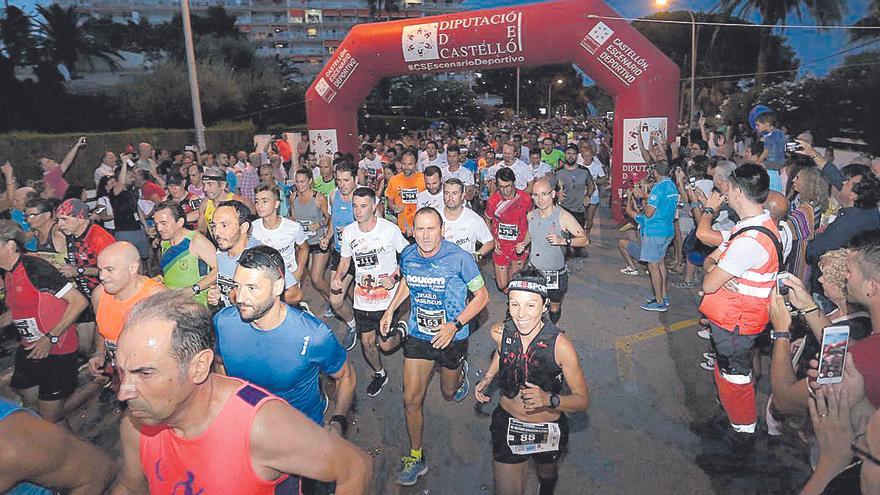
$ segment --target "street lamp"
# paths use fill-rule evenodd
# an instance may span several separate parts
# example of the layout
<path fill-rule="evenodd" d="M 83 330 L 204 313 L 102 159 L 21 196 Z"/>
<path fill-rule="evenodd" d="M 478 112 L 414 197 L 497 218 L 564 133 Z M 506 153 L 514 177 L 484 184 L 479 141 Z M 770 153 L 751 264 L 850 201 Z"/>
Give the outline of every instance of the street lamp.
<path fill-rule="evenodd" d="M 690 17 L 691 21 L 691 32 L 690 85 L 689 126 L 689 128 L 693 128 L 695 93 L 695 75 L 697 51 L 696 22 L 694 12 L 690 9 L 686 10 Z M 655 5 L 662 7 L 666 7 L 668 4 L 668 0 L 655 0 Z"/>
<path fill-rule="evenodd" d="M 561 78 L 554 81 L 552 79 L 548 87 L 548 92 L 547 115 L 548 120 L 551 114 L 551 95 L 552 97 L 551 91 L 554 84 L 561 85 L 563 84 L 563 80 Z"/>

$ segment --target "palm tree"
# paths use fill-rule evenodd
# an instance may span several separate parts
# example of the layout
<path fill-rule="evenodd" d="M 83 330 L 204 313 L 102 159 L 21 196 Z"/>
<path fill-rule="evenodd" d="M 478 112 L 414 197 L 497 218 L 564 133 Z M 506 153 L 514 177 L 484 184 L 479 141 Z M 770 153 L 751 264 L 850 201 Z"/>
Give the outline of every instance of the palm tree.
<path fill-rule="evenodd" d="M 799 21 L 803 19 L 803 14 L 808 13 L 819 25 L 834 24 L 840 21 L 845 8 L 844 3 L 839 0 L 720 0 L 720 7 L 723 12 L 731 15 L 735 10 L 741 17 L 747 17 L 755 12 L 760 13 L 763 24 L 780 25 L 783 29 L 790 14 L 794 14 Z M 763 84 L 768 65 L 770 30 L 765 28 L 758 28 L 759 44 L 756 67 L 756 82 Z"/>
<path fill-rule="evenodd" d="M 67 68 L 73 77 L 76 73 L 76 62 L 81 57 L 85 57 L 91 65 L 90 58 L 94 57 L 102 59 L 114 70 L 118 68 L 116 60 L 123 58 L 116 51 L 97 41 L 90 33 L 88 16 L 84 13 L 78 11 L 72 6 L 65 9 L 57 4 L 53 4 L 49 6 L 38 5 L 37 10 L 41 17 L 37 22 L 40 38 L 40 47 L 49 61 L 56 63 L 63 63 Z"/>
<path fill-rule="evenodd" d="M 3 46 L 3 54 L 9 61 L 12 65 L 19 65 L 25 61 L 32 53 L 34 46 L 34 41 L 32 35 L 32 27 L 31 18 L 20 9 L 14 6 L 5 7 L 5 16 L 0 22 L 0 40 Z"/>

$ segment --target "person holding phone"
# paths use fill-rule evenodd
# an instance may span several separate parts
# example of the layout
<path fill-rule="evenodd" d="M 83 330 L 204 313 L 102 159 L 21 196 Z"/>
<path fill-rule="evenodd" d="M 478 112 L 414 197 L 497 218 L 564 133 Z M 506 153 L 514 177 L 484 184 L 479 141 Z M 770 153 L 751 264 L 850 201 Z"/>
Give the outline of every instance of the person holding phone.
<path fill-rule="evenodd" d="M 493 413 L 490 428 L 494 461 L 495 493 L 502 495 L 526 494 L 527 462 L 532 459 L 536 465 L 541 495 L 551 495 L 558 480 L 557 464 L 568 442 L 569 430 L 566 414 L 587 411 L 590 400 L 588 386 L 575 349 L 568 337 L 547 316 L 550 301 L 544 273 L 529 266 L 514 276 L 509 285 L 508 303 L 509 317 L 503 322 L 495 324 L 489 332 L 496 346 L 491 363 L 483 378 L 475 387 L 475 398 L 483 404 L 491 400 L 485 393 L 491 382 L 498 379 L 502 394 L 499 405 Z M 561 396 L 563 383 L 567 383 L 571 393 Z"/>

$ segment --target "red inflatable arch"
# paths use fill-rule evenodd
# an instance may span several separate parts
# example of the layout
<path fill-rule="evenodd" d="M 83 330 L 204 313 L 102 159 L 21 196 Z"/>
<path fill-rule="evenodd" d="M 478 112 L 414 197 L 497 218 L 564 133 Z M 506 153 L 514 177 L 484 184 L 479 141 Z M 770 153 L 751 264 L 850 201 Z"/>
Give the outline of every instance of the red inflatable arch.
<path fill-rule="evenodd" d="M 637 148 L 637 133 L 642 131 L 646 143 L 650 131 L 659 127 L 677 128 L 679 67 L 625 21 L 606 19 L 620 16 L 603 2 L 596 0 L 564 0 L 405 20 L 357 25 L 350 32 L 306 93 L 306 110 L 312 147 L 320 154 L 331 154 L 339 150 L 355 152 L 358 146 L 357 112 L 360 105 L 381 79 L 392 76 L 567 63 L 574 63 L 615 99 L 614 142 L 612 156 L 612 210 L 617 220 L 622 220 L 620 205 L 622 188 L 646 168 Z"/>

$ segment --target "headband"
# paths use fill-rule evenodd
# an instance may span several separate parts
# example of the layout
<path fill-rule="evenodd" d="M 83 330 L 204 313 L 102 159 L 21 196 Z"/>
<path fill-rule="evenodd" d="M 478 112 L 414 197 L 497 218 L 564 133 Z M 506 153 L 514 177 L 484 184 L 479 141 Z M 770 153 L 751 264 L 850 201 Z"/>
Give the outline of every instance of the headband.
<path fill-rule="evenodd" d="M 535 293 L 541 296 L 545 299 L 548 297 L 547 289 L 544 284 L 523 280 L 512 280 L 508 285 L 508 290 L 521 290 Z"/>

